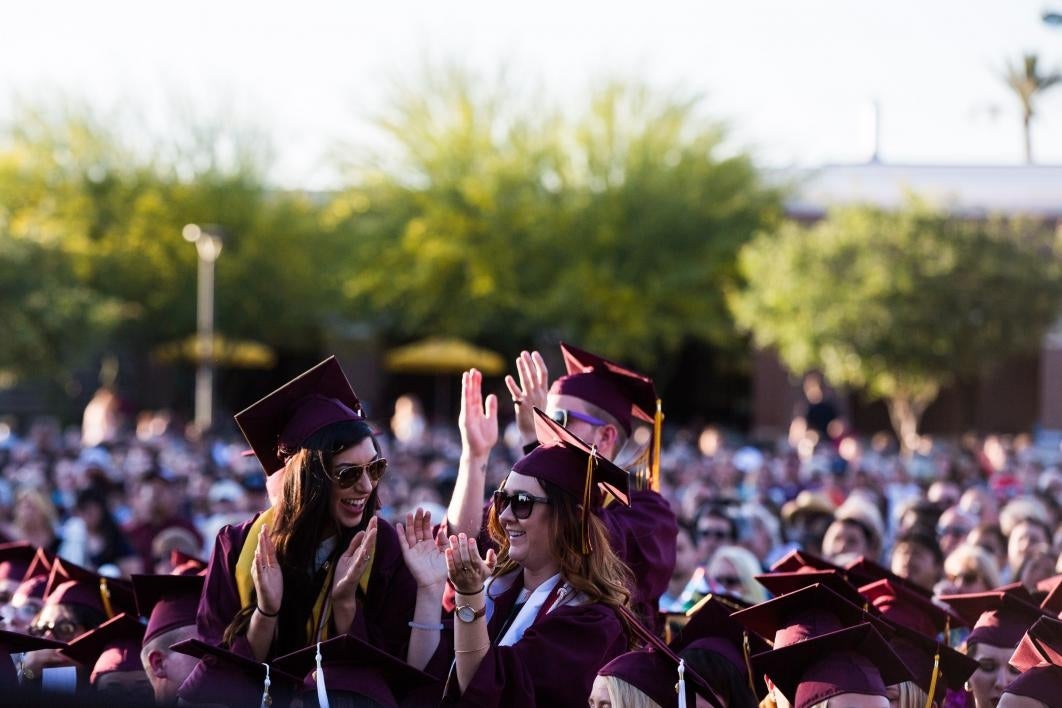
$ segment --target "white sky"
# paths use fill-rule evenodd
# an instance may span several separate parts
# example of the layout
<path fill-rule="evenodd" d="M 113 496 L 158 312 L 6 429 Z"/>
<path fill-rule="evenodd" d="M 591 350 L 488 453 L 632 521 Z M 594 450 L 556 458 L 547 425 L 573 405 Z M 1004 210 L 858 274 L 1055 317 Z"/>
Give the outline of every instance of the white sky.
<path fill-rule="evenodd" d="M 1023 159 L 1018 103 L 997 77 L 1005 61 L 1036 50 L 1048 67 L 1062 67 L 1062 28 L 1046 27 L 1039 17 L 1048 6 L 1062 11 L 1062 0 L 656 0 L 649 2 L 454 0 L 447 2 L 302 0 L 298 3 L 189 0 L 165 3 L 151 0 L 14 0 L 0 4 L 0 119 L 10 116 L 13 95 L 49 101 L 57 96 L 82 98 L 105 111 L 134 107 L 163 124 L 177 97 L 199 115 L 233 115 L 265 128 L 275 139 L 278 161 L 273 178 L 289 186 L 326 187 L 335 181 L 328 158 L 337 140 L 365 142 L 363 117 L 382 100 L 393 77 L 414 75 L 425 61 L 456 61 L 489 73 L 501 65 L 512 67 L 515 78 L 540 83 L 548 95 L 575 106 L 586 87 L 604 77 L 642 77 L 654 85 L 706 94 L 709 112 L 730 122 L 737 145 L 750 148 L 768 166 L 863 161 L 871 152 L 870 100 L 881 102 L 881 156 L 887 162 L 1013 164 Z M 1039 162 L 1062 163 L 1062 90 L 1060 86 L 1043 101 L 1034 131 L 1034 151 Z"/>

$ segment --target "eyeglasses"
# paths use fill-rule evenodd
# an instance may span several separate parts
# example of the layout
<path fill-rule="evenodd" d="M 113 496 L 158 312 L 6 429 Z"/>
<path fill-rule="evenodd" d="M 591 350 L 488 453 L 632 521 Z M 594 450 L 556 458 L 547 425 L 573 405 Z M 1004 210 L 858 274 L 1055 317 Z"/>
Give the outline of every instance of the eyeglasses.
<path fill-rule="evenodd" d="M 345 465 L 337 467 L 332 473 L 331 478 L 340 488 L 345 489 L 352 487 L 357 484 L 363 473 L 367 473 L 371 482 L 375 484 L 381 479 L 387 468 L 387 458 L 377 458 L 364 465 Z"/>
<path fill-rule="evenodd" d="M 953 584 L 962 586 L 967 585 L 971 585 L 977 582 L 980 578 L 979 572 L 973 571 L 967 571 L 960 574 L 953 575 L 949 578 Z"/>
<path fill-rule="evenodd" d="M 502 490 L 498 490 L 493 493 L 492 499 L 497 515 L 501 515 L 507 507 L 511 507 L 513 515 L 518 519 L 527 519 L 533 511 L 535 503 L 550 504 L 549 499 L 532 495 L 526 492 L 518 492 L 509 494 Z"/>
<path fill-rule="evenodd" d="M 567 428 L 570 420 L 578 420 L 589 424 L 592 426 L 602 426 L 607 425 L 607 422 L 586 414 L 566 409 L 557 408 L 546 413 L 550 418 L 563 427 Z"/>
<path fill-rule="evenodd" d="M 69 641 L 79 634 L 78 629 L 78 625 L 71 621 L 67 620 L 61 620 L 57 622 L 47 623 L 40 623 L 30 626 L 27 631 L 30 636 L 39 637 L 43 637 L 49 633 L 56 639 L 60 641 Z"/>

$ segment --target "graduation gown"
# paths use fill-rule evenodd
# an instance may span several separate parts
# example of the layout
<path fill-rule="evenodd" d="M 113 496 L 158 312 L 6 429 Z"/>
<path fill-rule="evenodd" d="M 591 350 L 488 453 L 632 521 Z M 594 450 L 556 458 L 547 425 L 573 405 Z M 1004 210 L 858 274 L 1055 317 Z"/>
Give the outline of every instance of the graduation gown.
<path fill-rule="evenodd" d="M 612 659 L 628 650 L 628 640 L 623 626 L 613 608 L 600 603 L 570 604 L 559 606 L 542 615 L 525 630 L 522 637 L 511 646 L 497 646 L 501 632 L 513 611 L 523 583 L 518 582 L 495 598 L 488 623 L 488 633 L 492 643 L 465 691 L 461 694 L 455 672 L 446 686 L 443 704 L 449 706 L 504 706 L 516 708 L 542 706 L 572 706 L 585 705 L 598 669 Z M 444 633 L 442 651 L 453 657 L 453 640 Z M 437 657 L 433 657 L 431 665 L 438 665 Z"/>
<path fill-rule="evenodd" d="M 329 637 L 349 633 L 404 660 L 410 632 L 408 622 L 412 617 L 416 594 L 416 583 L 404 562 L 396 531 L 387 521 L 378 518 L 376 547 L 366 592 L 358 591 L 358 608 L 351 627 L 336 628 L 331 622 Z M 241 608 L 235 573 L 237 561 L 252 524 L 257 516 L 237 525 L 227 525 L 220 530 L 216 538 L 198 608 L 197 627 L 199 639 L 220 647 L 226 629 Z M 253 655 L 245 636 L 239 636 L 228 649 L 249 658 Z M 307 607 L 305 616 L 309 617 L 311 608 Z"/>

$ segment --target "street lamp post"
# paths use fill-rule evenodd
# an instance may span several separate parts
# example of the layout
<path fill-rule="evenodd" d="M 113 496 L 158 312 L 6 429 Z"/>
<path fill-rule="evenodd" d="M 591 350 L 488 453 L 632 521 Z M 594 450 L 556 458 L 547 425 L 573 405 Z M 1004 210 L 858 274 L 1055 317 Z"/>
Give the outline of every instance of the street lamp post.
<path fill-rule="evenodd" d="M 201 432 L 209 429 L 212 424 L 213 412 L 214 336 L 214 275 L 215 263 L 222 250 L 223 232 L 218 226 L 189 224 L 181 231 L 185 240 L 195 244 L 198 256 L 197 301 L 197 342 L 196 351 L 198 362 L 195 390 L 195 426 Z"/>

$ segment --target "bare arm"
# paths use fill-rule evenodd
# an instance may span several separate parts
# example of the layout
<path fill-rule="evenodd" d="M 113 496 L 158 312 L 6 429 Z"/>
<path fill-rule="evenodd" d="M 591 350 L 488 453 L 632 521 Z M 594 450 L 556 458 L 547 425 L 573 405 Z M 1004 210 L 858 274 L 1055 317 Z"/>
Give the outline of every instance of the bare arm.
<path fill-rule="evenodd" d="M 473 537 L 478 535 L 481 530 L 486 483 L 486 470 L 490 452 L 498 439 L 497 398 L 492 394 L 483 399 L 482 390 L 482 373 L 475 369 L 471 369 L 462 375 L 462 397 L 458 423 L 462 440 L 462 451 L 455 488 L 448 508 L 447 516 L 450 530 L 455 533 L 465 533 Z"/>
<path fill-rule="evenodd" d="M 485 582 L 490 576 L 496 563 L 496 554 L 490 548 L 485 559 L 480 556 L 475 539 L 462 534 L 450 537 L 450 546 L 445 553 L 448 575 L 457 592 L 457 608 L 468 605 L 478 614 L 485 608 Z M 472 680 L 490 647 L 486 617 L 481 615 L 472 622 L 466 622 L 455 616 L 454 638 L 455 666 L 459 689 L 464 692 Z"/>
<path fill-rule="evenodd" d="M 444 554 L 446 543 L 446 524 L 442 525 L 435 539 L 431 538 L 431 514 L 418 508 L 415 514 L 407 514 L 406 524 L 395 524 L 405 563 L 417 582 L 417 595 L 407 655 L 407 662 L 419 669 L 423 669 L 436 651 L 440 641 L 442 601 L 447 576 Z"/>
<path fill-rule="evenodd" d="M 270 535 L 270 528 L 264 525 L 258 538 L 252 569 L 252 578 L 256 593 L 256 608 L 248 625 L 247 640 L 257 661 L 265 661 L 267 657 L 275 635 L 277 620 L 276 615 L 280 609 L 283 593 L 283 576 L 277 560 L 276 551 Z"/>
<path fill-rule="evenodd" d="M 246 638 L 257 661 L 266 661 L 271 646 L 276 632 L 277 617 L 267 617 L 256 609 L 253 614 L 249 623 Z"/>

